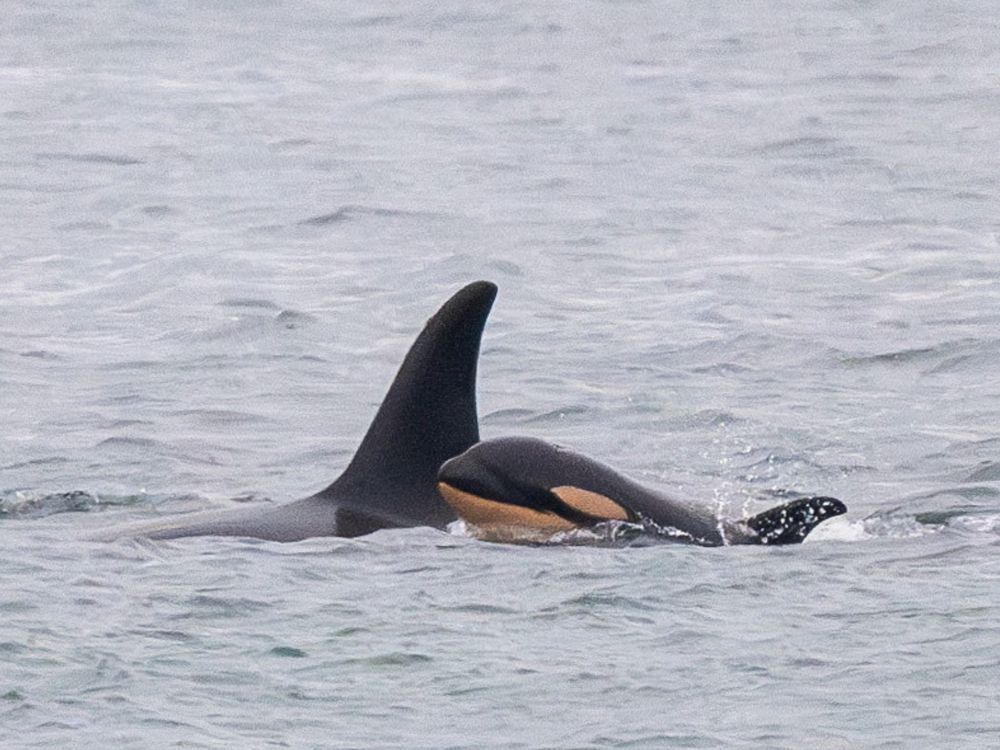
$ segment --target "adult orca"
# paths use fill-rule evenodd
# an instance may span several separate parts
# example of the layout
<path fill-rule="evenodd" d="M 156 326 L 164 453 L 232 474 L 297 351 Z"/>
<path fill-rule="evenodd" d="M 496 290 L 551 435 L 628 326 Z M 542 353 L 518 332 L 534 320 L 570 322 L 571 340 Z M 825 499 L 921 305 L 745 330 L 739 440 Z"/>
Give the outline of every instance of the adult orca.
<path fill-rule="evenodd" d="M 831 497 L 805 497 L 740 520 L 719 517 L 711 508 L 681 501 L 630 480 L 604 464 L 562 447 L 535 438 L 509 437 L 482 442 L 444 463 L 438 475 L 440 493 L 479 538 L 495 541 L 539 541 L 553 534 L 613 521 L 637 524 L 660 535 L 704 546 L 743 544 L 778 545 L 801 543 L 818 523 L 846 512 L 846 505 Z"/>
<path fill-rule="evenodd" d="M 193 514 L 173 521 L 145 525 L 97 536 L 106 540 L 124 536 L 163 539 L 204 535 L 253 537 L 285 542 L 320 536 L 354 537 L 389 527 L 428 526 L 443 528 L 457 518 L 435 488 L 438 469 L 446 460 L 463 452 L 479 440 L 475 389 L 478 356 L 482 332 L 498 288 L 490 282 L 478 281 L 465 287 L 452 296 L 428 322 L 411 347 L 352 460 L 340 476 L 325 489 L 309 497 L 278 506 Z"/>

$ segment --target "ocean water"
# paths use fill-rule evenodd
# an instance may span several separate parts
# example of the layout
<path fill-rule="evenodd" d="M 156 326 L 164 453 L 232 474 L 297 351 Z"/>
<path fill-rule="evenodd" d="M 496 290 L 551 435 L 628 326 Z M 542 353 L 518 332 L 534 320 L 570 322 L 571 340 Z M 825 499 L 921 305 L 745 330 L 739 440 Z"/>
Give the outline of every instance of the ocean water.
<path fill-rule="evenodd" d="M 985 748 L 1000 744 L 1000 16 L 994 2 L 614 2 L 494 3 L 70 2 L 10 0 L 0 22 L 0 742 L 2 747 L 619 748 Z M 416 331 L 449 293 L 479 277 L 501 287 L 483 342 L 478 395 L 484 437 L 524 433 L 567 443 L 647 483 L 743 514 L 799 492 L 837 495 L 850 509 L 795 548 L 508 546 L 423 528 L 286 544 L 236 539 L 87 542 L 90 531 L 203 509 L 292 500 L 323 488 L 347 463 Z"/>

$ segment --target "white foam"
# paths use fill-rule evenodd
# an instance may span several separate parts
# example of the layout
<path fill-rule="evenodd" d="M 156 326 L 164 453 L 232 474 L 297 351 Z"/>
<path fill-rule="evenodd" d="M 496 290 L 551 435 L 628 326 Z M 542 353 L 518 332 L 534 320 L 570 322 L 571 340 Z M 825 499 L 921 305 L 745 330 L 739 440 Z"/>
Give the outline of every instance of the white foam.
<path fill-rule="evenodd" d="M 820 524 L 802 541 L 806 544 L 823 541 L 832 541 L 855 542 L 869 539 L 875 536 L 866 529 L 863 521 L 854 521 L 841 517 L 827 520 Z"/>

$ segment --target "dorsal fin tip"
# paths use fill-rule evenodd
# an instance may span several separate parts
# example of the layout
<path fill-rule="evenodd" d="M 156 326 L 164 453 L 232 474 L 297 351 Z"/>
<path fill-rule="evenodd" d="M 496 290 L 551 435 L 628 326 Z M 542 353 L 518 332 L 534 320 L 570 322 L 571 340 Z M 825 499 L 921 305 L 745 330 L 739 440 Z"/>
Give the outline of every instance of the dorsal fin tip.
<path fill-rule="evenodd" d="M 393 489 L 410 499 L 411 511 L 423 516 L 436 510 L 442 524 L 452 520 L 450 510 L 437 495 L 436 477 L 439 466 L 446 460 L 464 451 L 479 439 L 476 399 L 476 373 L 482 332 L 497 292 L 497 285 L 488 281 L 477 281 L 466 285 L 451 296 L 427 322 L 407 353 L 377 412 L 351 461 L 339 478 L 318 495 L 323 496 L 353 496 L 376 509 L 385 501 L 392 503 Z M 413 497 L 427 498 L 414 504 Z"/>

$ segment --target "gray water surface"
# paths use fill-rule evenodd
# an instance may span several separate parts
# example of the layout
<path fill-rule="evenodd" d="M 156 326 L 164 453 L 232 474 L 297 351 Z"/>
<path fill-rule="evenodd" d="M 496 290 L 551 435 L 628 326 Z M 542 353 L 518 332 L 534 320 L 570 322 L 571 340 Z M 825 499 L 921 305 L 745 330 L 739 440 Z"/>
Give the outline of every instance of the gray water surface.
<path fill-rule="evenodd" d="M 1000 15 L 993 2 L 527 3 L 88 3 L 12 1 L 0 21 L 0 735 L 2 747 L 836 748 L 995 747 L 1000 733 L 1000 100 Z M 497 281 L 501 291 L 485 334 L 478 392 L 484 437 L 523 433 L 569 444 L 649 484 L 743 515 L 800 492 L 840 496 L 850 508 L 796 548 L 502 546 L 423 528 L 287 544 L 234 539 L 87 542 L 88 532 L 205 509 L 288 501 L 323 488 L 347 463 L 414 335 L 447 295 L 477 277 Z"/>

